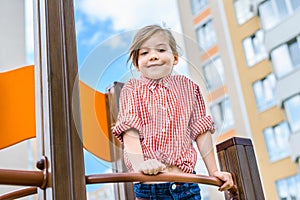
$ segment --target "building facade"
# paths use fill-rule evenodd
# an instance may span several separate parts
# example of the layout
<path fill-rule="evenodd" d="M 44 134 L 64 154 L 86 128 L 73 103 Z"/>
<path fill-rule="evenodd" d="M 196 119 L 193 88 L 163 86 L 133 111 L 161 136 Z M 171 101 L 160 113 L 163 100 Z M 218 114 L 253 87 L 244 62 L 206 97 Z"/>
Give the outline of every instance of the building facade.
<path fill-rule="evenodd" d="M 299 193 L 300 189 L 299 159 L 300 151 L 296 144 L 299 140 L 300 122 L 300 89 L 299 85 L 300 47 L 299 37 L 300 29 L 296 24 L 300 14 L 300 1 L 288 0 L 279 1 L 273 0 L 262 1 L 248 0 L 192 0 L 188 1 L 178 1 L 181 21 L 183 28 L 183 33 L 193 38 L 199 45 L 198 52 L 193 51 L 187 54 L 197 54 L 190 57 L 198 57 L 201 63 L 199 67 L 205 77 L 206 87 L 210 98 L 211 112 L 216 122 L 219 133 L 216 138 L 217 143 L 231 136 L 251 137 L 254 144 L 266 199 L 300 199 Z"/>

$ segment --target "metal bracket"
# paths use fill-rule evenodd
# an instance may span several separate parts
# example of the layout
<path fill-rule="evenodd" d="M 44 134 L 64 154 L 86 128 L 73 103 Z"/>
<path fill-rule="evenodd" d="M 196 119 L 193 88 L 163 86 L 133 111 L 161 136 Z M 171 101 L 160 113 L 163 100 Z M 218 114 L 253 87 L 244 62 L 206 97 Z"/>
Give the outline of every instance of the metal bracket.
<path fill-rule="evenodd" d="M 43 181 L 40 187 L 42 189 L 46 189 L 48 181 L 48 160 L 46 156 L 42 156 L 42 157 L 38 162 L 37 160 L 36 167 L 39 169 L 43 171 L 43 177 L 44 175 Z"/>

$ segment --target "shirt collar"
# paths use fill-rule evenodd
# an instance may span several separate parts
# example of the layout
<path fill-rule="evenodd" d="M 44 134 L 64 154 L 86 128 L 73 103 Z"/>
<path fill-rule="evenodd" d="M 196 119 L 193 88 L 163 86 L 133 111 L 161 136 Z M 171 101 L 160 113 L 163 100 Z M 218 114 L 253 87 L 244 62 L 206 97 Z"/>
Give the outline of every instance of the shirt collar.
<path fill-rule="evenodd" d="M 146 85 L 150 90 L 154 90 L 156 87 L 161 86 L 159 87 L 164 87 L 168 89 L 170 86 L 171 75 L 169 75 L 158 80 L 149 79 L 145 77 L 142 74 L 140 79 L 142 83 L 142 84 Z"/>

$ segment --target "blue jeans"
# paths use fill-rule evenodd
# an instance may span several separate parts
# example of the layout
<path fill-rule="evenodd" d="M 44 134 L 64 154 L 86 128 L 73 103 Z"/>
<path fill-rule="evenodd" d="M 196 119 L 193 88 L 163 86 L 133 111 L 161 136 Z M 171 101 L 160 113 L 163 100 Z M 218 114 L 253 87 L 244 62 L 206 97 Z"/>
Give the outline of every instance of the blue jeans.
<path fill-rule="evenodd" d="M 138 183 L 134 184 L 134 191 L 137 199 L 148 200 L 201 200 L 200 189 L 198 184 L 194 183 L 186 183 L 168 182 L 170 183 L 150 184 L 144 184 Z"/>

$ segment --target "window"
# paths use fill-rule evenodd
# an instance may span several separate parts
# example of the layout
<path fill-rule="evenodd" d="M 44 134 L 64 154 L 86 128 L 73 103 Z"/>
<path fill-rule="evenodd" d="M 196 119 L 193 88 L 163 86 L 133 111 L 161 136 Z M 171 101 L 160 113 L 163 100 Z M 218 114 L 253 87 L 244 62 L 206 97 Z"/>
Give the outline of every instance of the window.
<path fill-rule="evenodd" d="M 234 3 L 234 5 L 236 17 L 238 24 L 242 24 L 246 22 L 246 21 L 254 16 L 253 8 L 250 0 L 236 0 Z"/>
<path fill-rule="evenodd" d="M 278 47 L 271 52 L 271 55 L 272 65 L 274 69 L 274 71 L 277 77 L 280 78 L 287 74 L 293 70 L 293 66 L 289 55 L 288 48 L 286 44 L 285 44 Z"/>
<path fill-rule="evenodd" d="M 300 48 L 299 43 L 300 45 L 300 41 L 298 42 L 297 43 L 297 39 L 295 39 L 293 40 L 288 43 L 289 56 L 290 55 L 293 66 L 297 66 L 300 65 Z"/>
<path fill-rule="evenodd" d="M 263 2 L 259 7 L 260 18 L 262 25 L 264 29 L 269 29 L 273 27 L 278 23 L 278 19 L 277 18 L 274 10 L 273 7 L 271 0 L 270 0 Z"/>
<path fill-rule="evenodd" d="M 300 131 L 300 94 L 298 94 L 284 101 L 284 105 L 285 111 L 287 115 L 287 119 L 288 119 L 290 125 L 293 132 Z"/>
<path fill-rule="evenodd" d="M 262 60 L 266 58 L 267 58 L 267 53 L 263 42 L 264 40 L 264 34 L 263 30 L 259 30 L 253 35 L 245 39 L 244 38 L 243 44 L 245 55 L 248 66 L 252 66 Z"/>
<path fill-rule="evenodd" d="M 286 157 L 290 155 L 289 140 L 290 134 L 290 130 L 288 125 L 287 122 L 283 122 L 275 126 L 267 128 L 264 131 L 264 135 L 265 141 L 267 148 L 270 162 L 271 161 L 275 161 Z"/>
<path fill-rule="evenodd" d="M 192 10 L 193 15 L 197 15 L 199 12 L 200 11 L 205 7 L 208 5 L 208 0 L 191 0 L 191 4 Z"/>
<path fill-rule="evenodd" d="M 253 85 L 253 89 L 255 96 L 258 110 L 261 111 L 262 111 L 271 107 L 275 105 L 275 88 L 276 80 L 274 74 L 271 74 L 269 75 L 263 79 L 255 82 Z"/>
<path fill-rule="evenodd" d="M 299 194 L 300 188 L 300 174 L 297 174 L 297 175 L 276 181 L 276 186 L 278 194 L 280 200 L 300 200 L 300 192 Z"/>
<path fill-rule="evenodd" d="M 216 35 L 214 30 L 212 20 L 210 20 L 208 21 L 198 28 L 197 27 L 196 33 L 197 31 L 197 37 L 200 47 L 201 48 L 205 50 L 211 47 L 215 44 L 217 39 L 216 40 Z"/>
<path fill-rule="evenodd" d="M 289 12 L 288 13 L 287 2 L 284 0 L 275 0 L 275 2 L 274 2 L 276 6 L 278 14 L 278 18 L 281 19 L 283 19 L 288 16 Z"/>
<path fill-rule="evenodd" d="M 291 6 L 293 10 L 295 10 L 300 7 L 300 0 L 291 0 L 290 3 L 291 1 Z"/>
<path fill-rule="evenodd" d="M 281 21 L 285 19 L 287 17 L 293 14 L 296 9 L 300 7 L 300 0 L 267 0 L 262 3 L 259 6 L 258 10 L 259 10 L 261 22 L 264 29 L 269 29 L 273 27 Z"/>
<path fill-rule="evenodd" d="M 274 49 L 271 53 L 271 58 L 273 67 L 277 77 L 280 78 L 293 71 L 295 68 L 300 67 L 300 36 L 298 36 L 298 37 L 292 40 L 287 43 L 280 46 Z"/>
<path fill-rule="evenodd" d="M 211 62 L 204 66 L 203 71 L 204 69 L 204 74 L 206 81 L 208 90 L 211 90 L 216 89 L 220 87 L 224 84 L 224 78 L 225 80 L 223 64 L 220 57 L 217 57 Z"/>
<path fill-rule="evenodd" d="M 219 132 L 223 132 L 227 130 L 234 125 L 234 120 L 232 111 L 229 99 L 227 97 L 220 101 L 220 102 L 213 105 L 212 104 L 211 110 L 213 119 L 214 119 L 216 130 Z"/>

